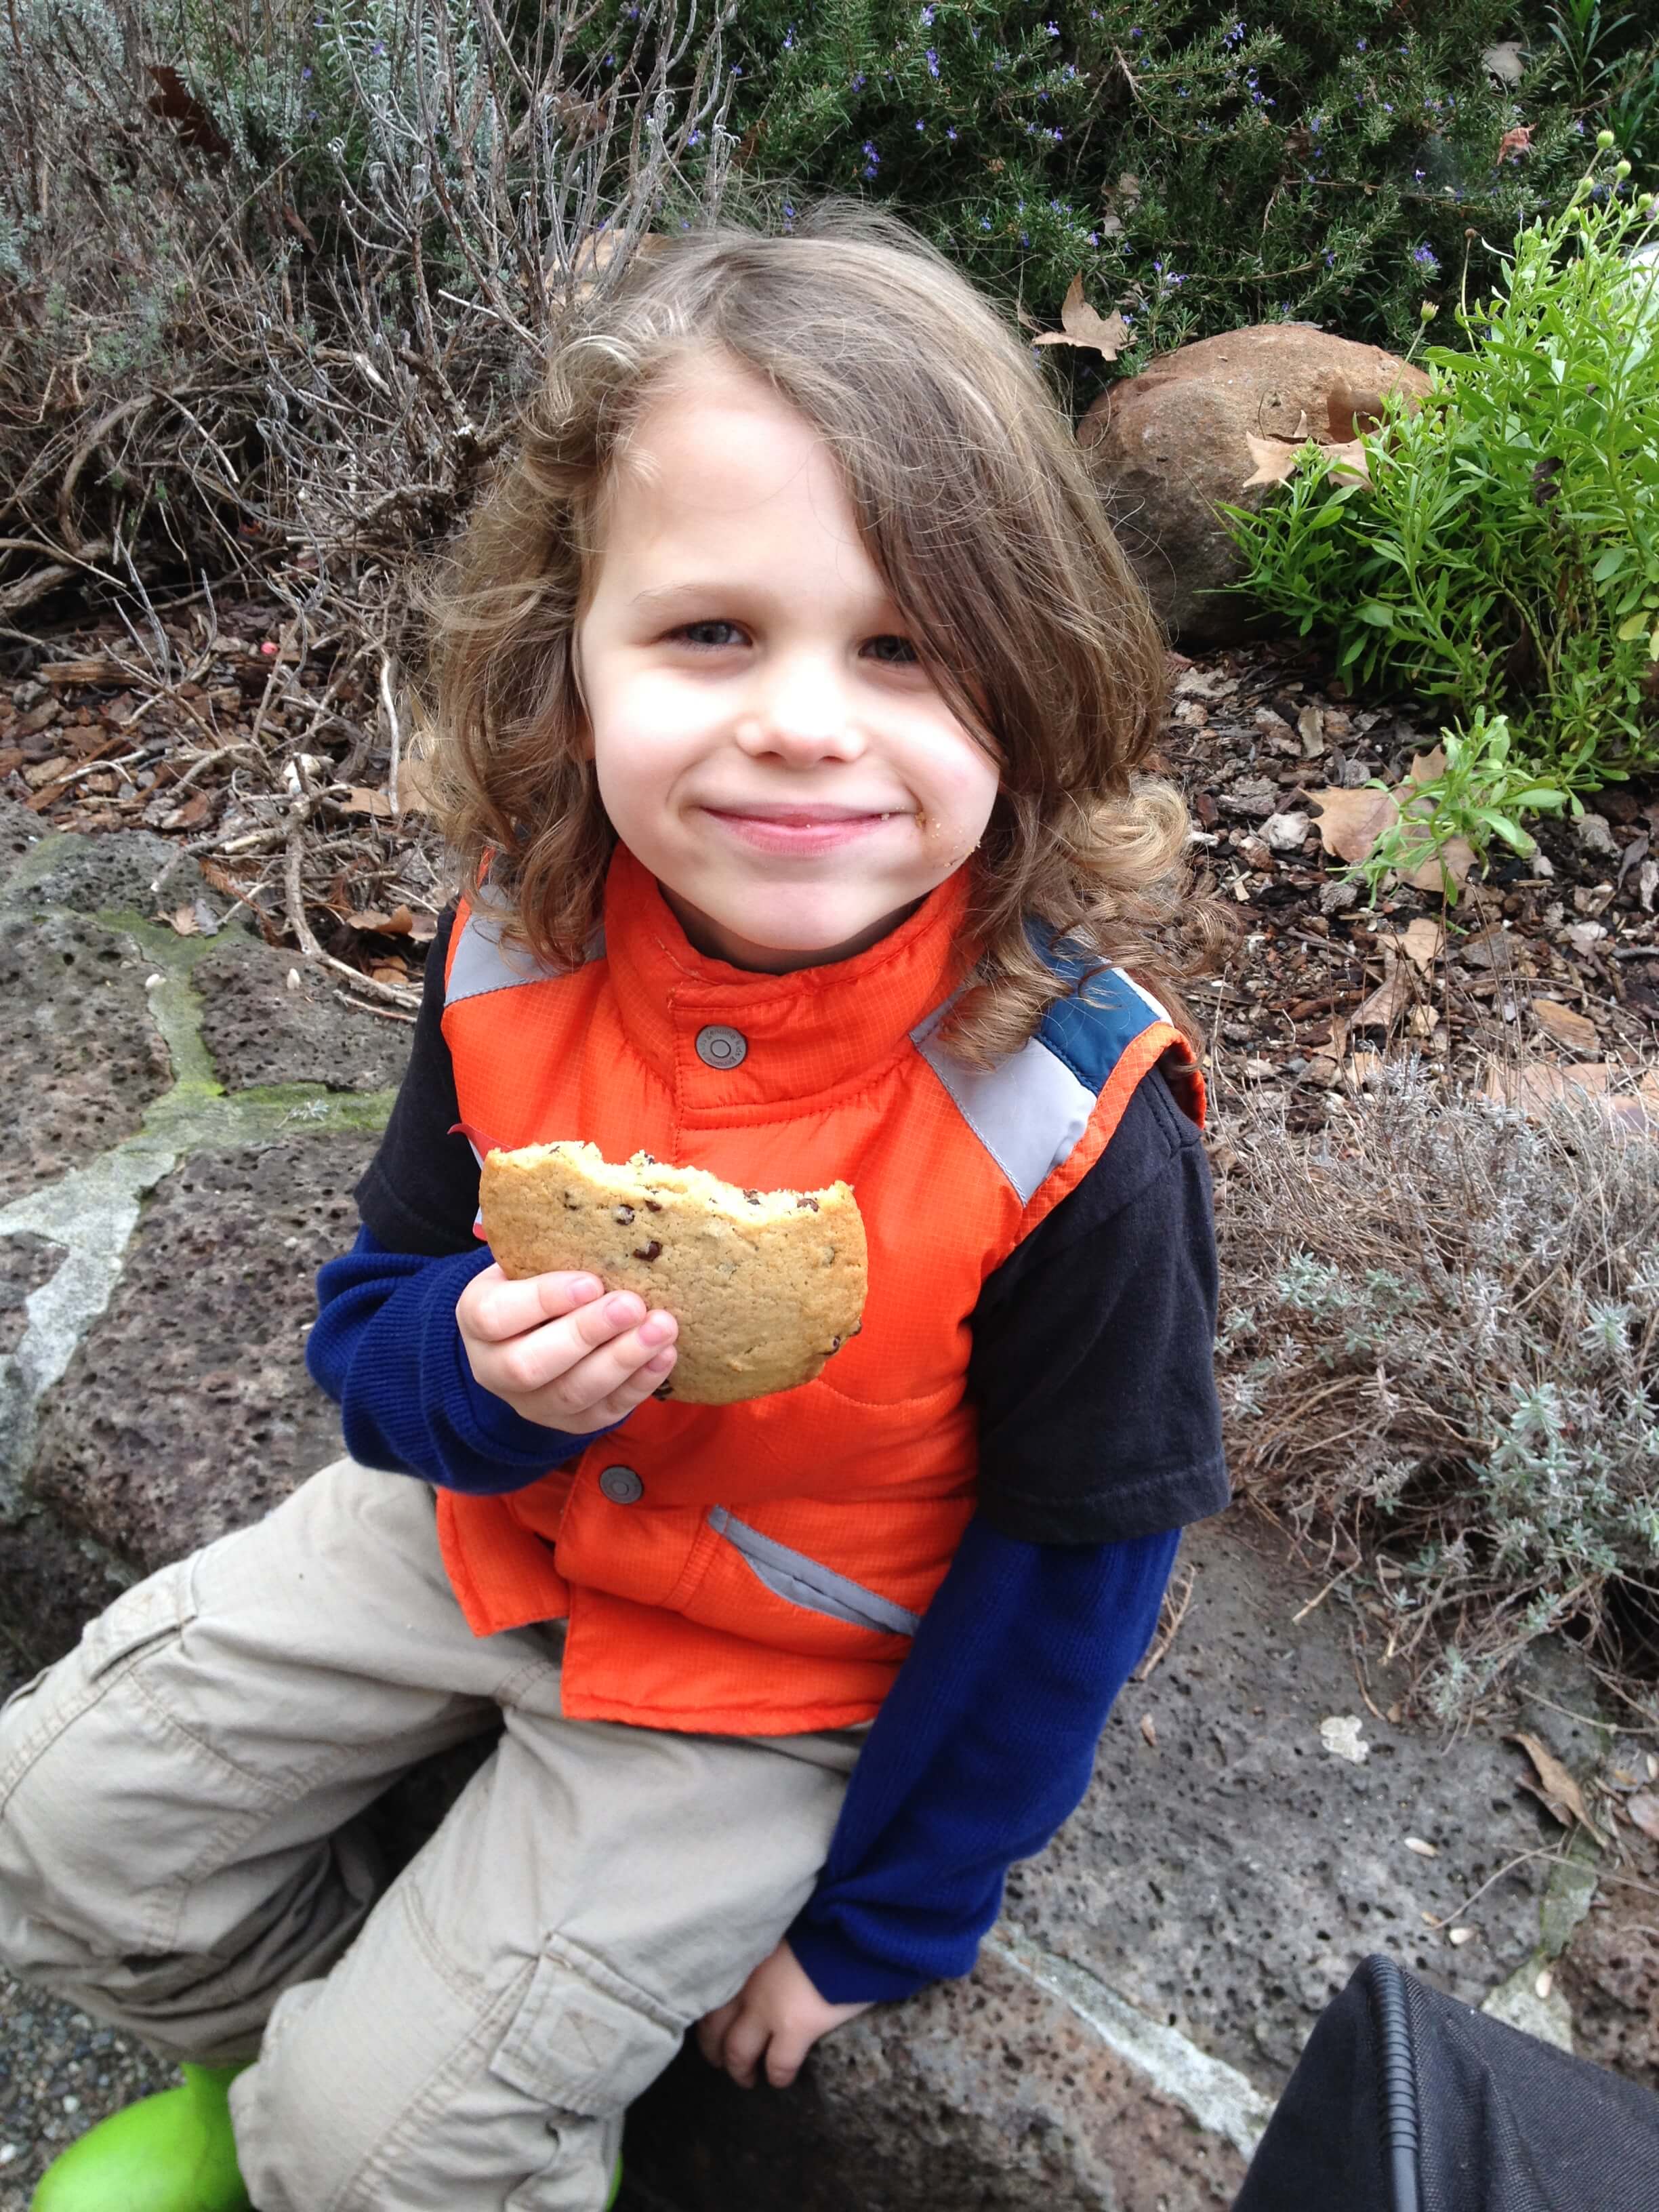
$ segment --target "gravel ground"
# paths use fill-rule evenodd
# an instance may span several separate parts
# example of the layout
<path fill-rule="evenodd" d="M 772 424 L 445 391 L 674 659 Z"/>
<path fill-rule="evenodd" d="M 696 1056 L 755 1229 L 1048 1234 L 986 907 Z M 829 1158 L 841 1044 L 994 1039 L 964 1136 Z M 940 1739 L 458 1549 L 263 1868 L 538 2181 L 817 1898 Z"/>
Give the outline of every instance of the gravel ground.
<path fill-rule="evenodd" d="M 118 2106 L 174 2082 L 179 2077 L 169 2066 L 128 2039 L 97 2025 L 84 2013 L 48 2001 L 0 1972 L 0 2212 L 27 2212 L 29 2197 L 46 2166 L 73 2137 Z"/>

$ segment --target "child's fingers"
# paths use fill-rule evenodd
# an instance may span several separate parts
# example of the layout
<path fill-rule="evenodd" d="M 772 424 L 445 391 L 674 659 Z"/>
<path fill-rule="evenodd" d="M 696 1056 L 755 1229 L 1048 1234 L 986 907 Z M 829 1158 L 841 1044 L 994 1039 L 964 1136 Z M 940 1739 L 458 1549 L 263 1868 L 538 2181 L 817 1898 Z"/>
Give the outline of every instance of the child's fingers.
<path fill-rule="evenodd" d="M 758 2010 L 747 2008 L 741 2009 L 724 2036 L 724 2069 L 735 2083 L 746 2088 L 755 2086 L 757 2063 L 767 2045 L 772 2031 Z"/>
<path fill-rule="evenodd" d="M 768 2081 L 775 2088 L 786 2088 L 794 2081 L 813 2041 L 811 2035 L 780 2029 L 774 2032 L 765 2049 L 765 2070 Z"/>
<path fill-rule="evenodd" d="M 592 1304 L 601 1297 L 604 1287 L 594 1275 L 582 1273 L 549 1273 L 518 1279 L 507 1279 L 495 1262 L 469 1282 L 458 1302 L 458 1315 L 464 1334 L 485 1342 L 503 1342 Z"/>
<path fill-rule="evenodd" d="M 734 1998 L 698 2021 L 696 2033 L 699 2049 L 706 2062 L 718 2068 L 723 2064 L 725 2036 L 739 2008 L 739 2001 Z"/>
<path fill-rule="evenodd" d="M 535 1392 L 531 1418 L 543 1419 L 550 1412 L 557 1426 L 561 1414 L 601 1415 L 600 1424 L 620 1418 L 663 1382 L 672 1365 L 677 1326 L 672 1316 L 653 1313 L 643 1322 L 589 1352 Z M 526 1364 L 533 1338 L 509 1348 L 503 1356 L 516 1362 L 524 1354 Z M 668 1366 L 653 1364 L 665 1354 L 670 1355 Z M 569 1328 L 570 1322 L 550 1326 Z"/>

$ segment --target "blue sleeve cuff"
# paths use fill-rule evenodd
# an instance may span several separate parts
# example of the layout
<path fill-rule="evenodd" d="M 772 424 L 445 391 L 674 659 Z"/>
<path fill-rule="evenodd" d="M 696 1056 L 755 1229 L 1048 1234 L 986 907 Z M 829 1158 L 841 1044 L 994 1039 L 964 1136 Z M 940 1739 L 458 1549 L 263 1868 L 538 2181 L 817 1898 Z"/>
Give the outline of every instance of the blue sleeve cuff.
<path fill-rule="evenodd" d="M 351 1251 L 325 1265 L 318 1277 L 319 1316 L 307 1342 L 307 1364 L 314 1381 L 340 1403 L 343 1440 L 350 1455 L 365 1465 L 416 1474 L 441 1486 L 475 1494 L 496 1494 L 519 1489 L 579 1453 L 619 1423 L 578 1434 L 554 1430 L 527 1419 L 476 1381 L 455 1319 L 455 1304 L 466 1284 L 492 1261 L 487 1247 L 438 1257 L 389 1252 L 363 1229 Z"/>

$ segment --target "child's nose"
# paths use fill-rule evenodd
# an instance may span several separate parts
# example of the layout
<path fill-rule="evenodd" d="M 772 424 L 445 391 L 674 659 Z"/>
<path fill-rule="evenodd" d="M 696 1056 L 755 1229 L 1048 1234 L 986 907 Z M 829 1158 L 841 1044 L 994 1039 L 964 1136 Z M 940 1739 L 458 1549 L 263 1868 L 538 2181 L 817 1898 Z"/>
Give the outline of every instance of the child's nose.
<path fill-rule="evenodd" d="M 821 658 L 803 657 L 768 671 L 759 682 L 751 705 L 738 724 L 738 742 L 749 751 L 772 753 L 795 762 L 823 757 L 853 758 L 865 748 L 844 684 Z"/>

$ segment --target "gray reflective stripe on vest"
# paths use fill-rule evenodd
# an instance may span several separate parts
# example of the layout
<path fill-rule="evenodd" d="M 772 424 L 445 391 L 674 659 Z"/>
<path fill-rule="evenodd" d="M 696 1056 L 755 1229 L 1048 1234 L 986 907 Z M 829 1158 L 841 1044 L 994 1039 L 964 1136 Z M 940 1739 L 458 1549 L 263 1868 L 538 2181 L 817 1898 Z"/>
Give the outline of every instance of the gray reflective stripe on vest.
<path fill-rule="evenodd" d="M 1026 1204 L 1049 1173 L 1067 1158 L 1086 1129 L 1098 1096 L 1036 1037 L 991 1070 L 975 1066 L 954 1058 L 935 1036 L 953 1001 L 948 1000 L 911 1033 L 911 1039 L 951 1096 L 969 1124 Z"/>
<path fill-rule="evenodd" d="M 475 908 L 470 911 L 455 950 L 446 988 L 446 1006 L 515 986 L 547 981 L 568 971 L 544 965 L 522 945 L 504 943 L 501 920 Z M 586 948 L 585 957 L 589 961 L 604 956 L 605 944 L 603 929 L 597 930 Z"/>
<path fill-rule="evenodd" d="M 866 1629 L 912 1637 L 919 1625 L 920 1616 L 758 1531 L 718 1505 L 708 1512 L 708 1523 L 735 1548 L 759 1580 L 781 1598 L 803 1608 Z"/>

